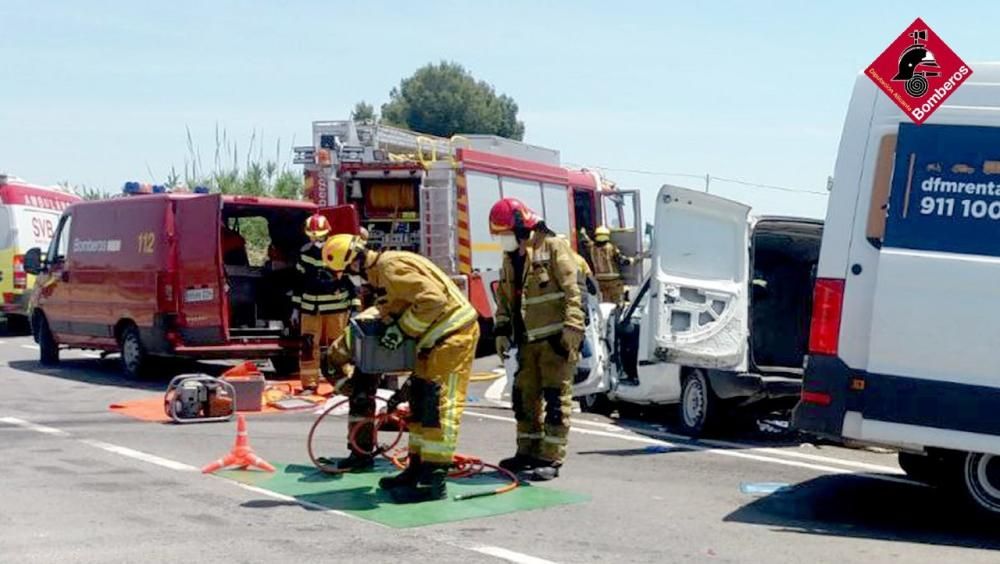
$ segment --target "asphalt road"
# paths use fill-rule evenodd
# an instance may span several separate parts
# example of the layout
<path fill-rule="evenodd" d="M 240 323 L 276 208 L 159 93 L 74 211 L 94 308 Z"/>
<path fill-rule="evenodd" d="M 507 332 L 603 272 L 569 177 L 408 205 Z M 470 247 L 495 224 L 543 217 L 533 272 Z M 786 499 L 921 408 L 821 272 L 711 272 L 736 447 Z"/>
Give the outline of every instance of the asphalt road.
<path fill-rule="evenodd" d="M 60 367 L 46 370 L 37 363 L 38 351 L 27 337 L 1 337 L 0 342 L 0 458 L 4 475 L 0 482 L 0 562 L 176 562 L 180 561 L 291 562 L 345 561 L 350 562 L 664 562 L 687 561 L 734 562 L 1000 562 L 1000 542 L 992 525 L 965 513 L 944 492 L 905 480 L 891 454 L 812 445 L 785 433 L 743 432 L 715 441 L 694 442 L 671 433 L 670 418 L 656 412 L 638 422 L 582 414 L 574 418 L 569 459 L 560 478 L 547 486 L 589 494 L 589 502 L 414 529 L 392 529 L 335 512 L 322 511 L 223 479 L 200 474 L 196 469 L 227 451 L 233 440 L 234 424 L 171 425 L 140 422 L 108 411 L 108 404 L 162 392 L 167 381 L 126 381 L 113 359 L 101 360 L 91 353 L 67 352 Z M 511 411 L 482 400 L 488 382 L 474 384 L 463 424 L 460 450 L 494 461 L 512 453 L 514 428 Z M 249 418 L 251 443 L 260 455 L 275 461 L 306 462 L 305 436 L 315 415 L 292 413 Z"/>

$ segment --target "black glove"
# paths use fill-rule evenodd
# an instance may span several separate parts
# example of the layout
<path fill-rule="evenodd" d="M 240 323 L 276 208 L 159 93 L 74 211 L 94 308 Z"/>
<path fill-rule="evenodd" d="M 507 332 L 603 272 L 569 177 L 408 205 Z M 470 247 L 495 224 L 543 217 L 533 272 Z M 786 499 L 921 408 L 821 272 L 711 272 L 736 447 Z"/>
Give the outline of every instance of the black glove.
<path fill-rule="evenodd" d="M 409 402 L 411 380 L 409 377 L 404 384 L 390 397 L 387 403 L 386 411 L 390 413 L 394 412 L 400 404 Z"/>

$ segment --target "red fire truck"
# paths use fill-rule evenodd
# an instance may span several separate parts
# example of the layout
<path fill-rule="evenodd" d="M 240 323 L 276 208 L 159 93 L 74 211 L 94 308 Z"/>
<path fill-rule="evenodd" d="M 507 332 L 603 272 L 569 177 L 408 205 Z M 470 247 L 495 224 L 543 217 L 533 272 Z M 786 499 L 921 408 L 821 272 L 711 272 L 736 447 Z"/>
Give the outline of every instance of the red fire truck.
<path fill-rule="evenodd" d="M 467 292 L 483 323 L 483 342 L 491 343 L 492 312 L 495 308 L 489 286 L 497 278 L 502 256 L 499 244 L 489 235 L 487 218 L 490 207 L 500 197 L 518 197 L 544 216 L 548 226 L 558 233 L 565 234 L 576 248 L 578 229 L 591 230 L 602 223 L 611 227 L 614 240 L 625 252 L 636 253 L 641 247 L 639 192 L 618 190 L 594 171 L 571 169 L 561 166 L 558 151 L 490 135 L 465 135 L 444 139 L 384 125 L 346 121 L 314 121 L 312 146 L 295 148 L 295 163 L 304 165 L 307 196 L 321 207 L 348 204 L 355 207 L 374 247 L 409 250 L 428 257 L 458 282 Z M 638 269 L 630 276 L 637 283 Z"/>

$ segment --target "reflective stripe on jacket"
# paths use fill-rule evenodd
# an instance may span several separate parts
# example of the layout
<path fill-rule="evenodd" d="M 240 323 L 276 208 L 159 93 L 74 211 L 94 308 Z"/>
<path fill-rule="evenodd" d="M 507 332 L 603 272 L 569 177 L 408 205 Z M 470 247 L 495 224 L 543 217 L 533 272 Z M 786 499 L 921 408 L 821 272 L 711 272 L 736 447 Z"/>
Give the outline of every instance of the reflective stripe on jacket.
<path fill-rule="evenodd" d="M 340 312 L 359 307 L 360 303 L 354 286 L 347 278 L 337 279 L 331 271 L 326 268 L 322 261 L 322 249 L 311 243 L 302 248 L 296 267 L 298 273 L 298 283 L 291 299 L 302 312 L 311 314 Z"/>
<path fill-rule="evenodd" d="M 538 243 L 528 246 L 523 280 L 514 280 L 514 269 L 509 254 L 505 253 L 496 297 L 497 307 L 495 322 L 497 335 L 511 334 L 513 315 L 519 315 L 523 319 L 527 341 L 537 341 L 562 332 L 565 326 L 584 331 L 584 317 L 578 276 L 579 270 L 575 254 L 567 241 L 551 236 L 546 236 Z M 519 310 L 515 311 L 515 304 L 519 302 Z M 519 291 L 520 300 L 516 300 Z"/>
<path fill-rule="evenodd" d="M 409 336 L 418 339 L 417 348 L 422 349 L 431 348 L 442 339 L 476 320 L 478 316 L 465 295 L 451 279 L 435 265 L 423 256 L 404 251 L 383 251 L 367 269 L 367 277 L 370 284 L 385 293 L 377 299 L 376 306 L 384 316 L 391 316 L 397 319 L 400 329 Z"/>
<path fill-rule="evenodd" d="M 621 278 L 620 265 L 624 259 L 619 249 L 613 244 L 609 242 L 602 245 L 595 244 L 591 246 L 590 252 L 594 267 L 595 278 L 600 281 L 615 280 Z"/>

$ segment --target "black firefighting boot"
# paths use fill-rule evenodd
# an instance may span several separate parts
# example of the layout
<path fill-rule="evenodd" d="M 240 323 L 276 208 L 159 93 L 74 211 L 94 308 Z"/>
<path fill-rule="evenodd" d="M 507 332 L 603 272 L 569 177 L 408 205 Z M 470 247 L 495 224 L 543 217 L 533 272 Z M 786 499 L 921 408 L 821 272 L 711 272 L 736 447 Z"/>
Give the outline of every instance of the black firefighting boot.
<path fill-rule="evenodd" d="M 402 504 L 413 503 L 446 499 L 447 495 L 446 481 L 449 465 L 424 463 L 421 469 L 419 480 L 415 483 L 408 485 L 404 485 L 388 490 L 390 495 L 396 503 Z"/>
<path fill-rule="evenodd" d="M 374 465 L 374 460 L 372 456 L 366 454 L 362 454 L 352 451 L 348 457 L 339 460 L 336 464 L 337 470 L 350 471 L 362 471 L 372 469 Z"/>
<path fill-rule="evenodd" d="M 517 476 L 519 480 L 528 481 L 548 481 L 559 477 L 560 464 L 546 461 L 538 461 L 539 465 L 533 468 L 520 472 Z"/>
<path fill-rule="evenodd" d="M 422 467 L 422 463 L 419 456 L 410 454 L 409 459 L 408 466 L 401 472 L 393 476 L 382 477 L 379 481 L 379 488 L 387 490 L 407 486 L 412 486 L 417 483 L 421 475 Z"/>
<path fill-rule="evenodd" d="M 511 472 L 516 473 L 530 470 L 542 464 L 538 459 L 532 456 L 520 454 L 515 454 L 515 456 L 504 459 L 499 462 L 498 466 Z"/>

